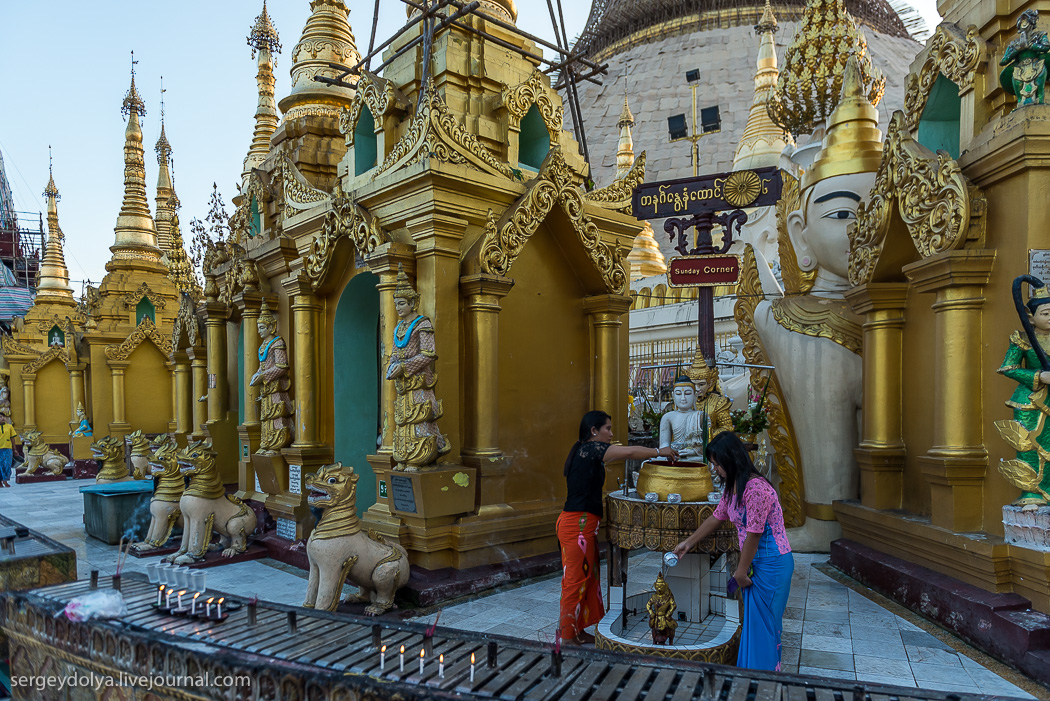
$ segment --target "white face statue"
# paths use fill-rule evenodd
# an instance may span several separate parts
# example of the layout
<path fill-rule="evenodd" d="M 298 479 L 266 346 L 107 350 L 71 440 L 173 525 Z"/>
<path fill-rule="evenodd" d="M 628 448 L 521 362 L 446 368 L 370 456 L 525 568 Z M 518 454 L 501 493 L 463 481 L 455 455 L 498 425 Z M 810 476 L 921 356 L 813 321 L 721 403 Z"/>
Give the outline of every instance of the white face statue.
<path fill-rule="evenodd" d="M 857 218 L 859 204 L 868 202 L 871 188 L 874 183 L 876 173 L 862 173 L 829 177 L 817 183 L 809 194 L 808 205 L 804 217 L 801 211 L 792 212 L 788 218 L 788 231 L 794 244 L 799 264 L 803 270 L 811 270 L 818 266 L 835 275 L 844 279 L 848 277 L 849 241 L 846 230 Z"/>
<path fill-rule="evenodd" d="M 673 402 L 677 411 L 690 411 L 694 410 L 695 404 L 696 392 L 692 385 L 681 385 L 673 387 Z"/>
<path fill-rule="evenodd" d="M 1043 304 L 1037 307 L 1035 314 L 1031 315 L 1033 325 L 1037 331 L 1044 333 L 1050 332 L 1050 304 Z"/>

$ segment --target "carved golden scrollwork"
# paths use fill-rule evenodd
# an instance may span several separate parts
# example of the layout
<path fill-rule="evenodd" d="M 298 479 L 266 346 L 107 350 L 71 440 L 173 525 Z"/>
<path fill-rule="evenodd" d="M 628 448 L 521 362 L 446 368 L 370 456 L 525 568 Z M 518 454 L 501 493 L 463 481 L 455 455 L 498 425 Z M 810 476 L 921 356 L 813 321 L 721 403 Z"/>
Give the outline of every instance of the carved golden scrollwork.
<path fill-rule="evenodd" d="M 560 204 L 578 235 L 596 269 L 601 275 L 609 292 L 623 295 L 627 288 L 628 280 L 622 248 L 611 246 L 602 241 L 597 227 L 586 213 L 583 193 L 575 183 L 574 174 L 562 156 L 560 147 L 554 147 L 548 154 L 537 177 L 530 182 L 527 191 L 498 220 L 491 211 L 482 240 L 479 258 L 482 272 L 507 277 L 511 267 L 527 241 L 535 232 L 556 204 Z"/>
<path fill-rule="evenodd" d="M 751 377 L 752 388 L 760 392 L 766 387 L 766 404 L 770 424 L 768 431 L 774 450 L 776 467 L 780 479 L 779 494 L 787 528 L 802 526 L 806 519 L 803 507 L 803 485 L 800 454 L 788 409 L 783 399 L 784 395 L 774 371 L 763 370 L 753 371 Z M 754 323 L 755 310 L 764 297 L 759 277 L 753 247 L 748 243 L 743 254 L 734 315 L 743 344 L 746 362 L 755 365 L 771 365 Z M 781 231 L 780 236 L 786 238 L 786 232 Z"/>
<path fill-rule="evenodd" d="M 148 299 L 154 306 L 158 310 L 164 309 L 166 303 L 164 299 L 154 292 L 151 289 L 147 283 L 143 282 L 135 291 L 127 293 L 123 298 L 123 307 L 126 309 L 133 309 L 138 305 L 142 298 Z"/>
<path fill-rule="evenodd" d="M 37 329 L 41 334 L 45 334 L 52 328 L 56 326 L 67 332 L 71 331 L 74 325 L 82 325 L 86 320 L 83 313 L 80 309 L 74 309 L 73 314 L 60 317 L 58 314 L 53 314 L 50 319 L 42 319 L 37 325 Z"/>
<path fill-rule="evenodd" d="M 330 212 L 326 215 L 321 230 L 311 244 L 311 251 L 305 262 L 305 269 L 315 288 L 322 283 L 328 272 L 337 242 L 341 239 L 348 239 L 360 255 L 370 254 L 381 244 L 390 240 L 389 234 L 379 225 L 378 220 L 351 198 L 343 195 L 341 189 L 337 189 Z"/>
<path fill-rule="evenodd" d="M 468 165 L 484 172 L 512 178 L 513 172 L 509 165 L 500 161 L 471 133 L 463 127 L 438 93 L 432 79 L 424 87 L 424 96 L 419 109 L 405 134 L 394 146 L 389 155 L 371 176 L 373 180 L 384 172 L 400 169 L 427 157 L 444 162 Z"/>
<path fill-rule="evenodd" d="M 905 123 L 904 113 L 898 111 L 892 116 L 884 148 L 883 158 L 867 205 L 859 207 L 857 221 L 848 228 L 850 242 L 849 278 L 852 285 L 870 282 L 883 248 L 894 210 L 898 211 L 917 250 L 923 258 L 960 247 L 968 240 L 980 240 L 983 236 L 984 195 L 962 174 L 959 164 L 943 151 L 933 154 L 913 138 Z"/>
<path fill-rule="evenodd" d="M 165 357 L 170 357 L 172 353 L 172 341 L 162 336 L 150 317 L 145 315 L 140 323 L 122 343 L 107 345 L 105 349 L 105 355 L 109 360 L 126 361 L 134 350 L 144 341 L 148 339 L 156 346 Z"/>
<path fill-rule="evenodd" d="M 927 43 L 926 58 L 918 73 L 912 73 L 908 76 L 904 109 L 908 130 L 915 130 L 924 110 L 930 93 L 940 73 L 957 85 L 961 91 L 972 88 L 977 71 L 988 61 L 988 44 L 981 38 L 977 25 L 970 25 L 965 33 L 957 25 L 945 22 L 938 26 L 933 36 Z"/>
<path fill-rule="evenodd" d="M 638 157 L 627 174 L 606 186 L 584 194 L 586 200 L 594 203 L 603 208 L 632 214 L 632 204 L 633 190 L 644 181 L 646 160 L 646 152 L 643 151 Z"/>
<path fill-rule="evenodd" d="M 271 176 L 279 185 L 282 195 L 282 201 L 286 216 L 294 213 L 287 210 L 305 210 L 313 207 L 330 199 L 330 194 L 311 185 L 287 156 L 279 160 Z"/>
<path fill-rule="evenodd" d="M 375 120 L 395 111 L 408 111 L 411 107 L 411 101 L 391 82 L 362 69 L 360 79 L 357 84 L 356 93 L 350 107 L 341 109 L 339 115 L 339 131 L 345 135 L 347 148 L 354 145 L 355 132 L 359 119 L 366 105 Z"/>
<path fill-rule="evenodd" d="M 527 80 L 513 87 L 505 86 L 502 91 L 501 104 L 513 116 L 519 120 L 523 119 L 533 104 L 535 104 L 548 131 L 552 146 L 559 144 L 563 125 L 563 111 L 560 105 L 556 105 L 552 97 L 555 93 L 544 81 L 545 76 L 539 70 L 535 70 Z"/>
<path fill-rule="evenodd" d="M 0 336 L 0 344 L 4 357 L 28 355 L 33 357 L 40 355 L 40 351 L 32 347 L 19 343 L 10 335 L 4 334 Z"/>
<path fill-rule="evenodd" d="M 181 341 L 184 335 L 187 347 L 198 347 L 199 342 L 204 338 L 203 320 L 197 315 L 195 303 L 190 295 L 183 295 L 180 301 L 180 306 L 173 324 L 172 335 L 172 350 L 182 347 Z"/>
<path fill-rule="evenodd" d="M 231 241 L 242 244 L 250 238 L 249 234 L 252 217 L 251 205 L 254 199 L 261 212 L 264 207 L 264 203 L 273 199 L 270 189 L 263 180 L 258 169 L 253 169 L 248 176 L 242 195 L 242 200 L 229 219 L 230 237 Z"/>
<path fill-rule="evenodd" d="M 22 376 L 36 374 L 44 365 L 53 360 L 58 359 L 64 364 L 69 363 L 69 357 L 64 347 L 55 345 L 49 348 L 32 361 L 23 366 L 22 371 Z"/>

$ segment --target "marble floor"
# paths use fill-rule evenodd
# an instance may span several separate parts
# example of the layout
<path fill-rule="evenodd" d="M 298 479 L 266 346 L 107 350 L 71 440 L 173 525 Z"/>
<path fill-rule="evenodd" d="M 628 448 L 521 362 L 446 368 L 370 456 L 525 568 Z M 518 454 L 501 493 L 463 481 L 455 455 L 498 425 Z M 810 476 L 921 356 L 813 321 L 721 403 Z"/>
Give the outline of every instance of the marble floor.
<path fill-rule="evenodd" d="M 784 625 L 784 670 L 819 676 L 1004 697 L 1050 699 L 1050 691 L 972 648 L 955 637 L 837 573 L 826 565 L 827 555 L 798 555 Z M 78 490 L 90 481 L 77 481 L 23 485 L 0 490 L 0 513 L 71 547 L 77 552 L 79 577 L 86 578 L 93 569 L 112 575 L 117 565 L 117 548 L 85 535 L 83 523 L 83 499 Z M 464 630 L 486 631 L 553 643 L 558 613 L 560 574 L 510 585 L 440 609 L 440 625 Z M 207 587 L 243 596 L 258 595 L 261 599 L 293 604 L 301 602 L 306 589 L 305 572 L 265 559 L 207 569 Z M 652 554 L 635 554 L 630 560 L 628 595 L 646 590 L 660 570 L 660 558 Z M 158 558 L 127 558 L 125 571 L 144 571 L 144 566 Z M 432 622 L 438 611 L 420 611 L 420 618 Z"/>

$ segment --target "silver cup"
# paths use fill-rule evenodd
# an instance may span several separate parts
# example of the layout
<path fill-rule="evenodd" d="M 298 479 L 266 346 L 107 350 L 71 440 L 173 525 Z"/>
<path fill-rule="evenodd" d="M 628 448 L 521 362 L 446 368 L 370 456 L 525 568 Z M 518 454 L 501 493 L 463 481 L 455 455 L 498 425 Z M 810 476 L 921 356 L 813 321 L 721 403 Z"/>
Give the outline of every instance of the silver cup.
<path fill-rule="evenodd" d="M 659 502 L 659 494 L 655 492 L 649 492 L 644 495 L 645 501 L 650 502 Z"/>
<path fill-rule="evenodd" d="M 673 552 L 666 552 L 663 557 L 664 564 L 668 567 L 674 567 L 678 564 L 679 560 L 678 556 Z"/>
<path fill-rule="evenodd" d="M 669 493 L 667 499 L 668 503 L 681 503 L 682 499 L 681 495 L 678 493 Z"/>

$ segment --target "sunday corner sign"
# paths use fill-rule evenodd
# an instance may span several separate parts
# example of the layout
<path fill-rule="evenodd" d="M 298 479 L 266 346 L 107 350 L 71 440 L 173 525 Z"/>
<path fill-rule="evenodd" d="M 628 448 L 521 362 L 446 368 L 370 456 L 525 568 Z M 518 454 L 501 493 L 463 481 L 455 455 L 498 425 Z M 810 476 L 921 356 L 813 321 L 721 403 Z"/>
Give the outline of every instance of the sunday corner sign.
<path fill-rule="evenodd" d="M 663 181 L 640 185 L 633 191 L 632 214 L 638 219 L 656 219 L 724 210 L 773 205 L 780 199 L 782 184 L 779 168 L 774 167 L 752 170 L 744 170 L 692 178 Z"/>

